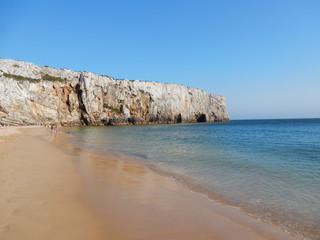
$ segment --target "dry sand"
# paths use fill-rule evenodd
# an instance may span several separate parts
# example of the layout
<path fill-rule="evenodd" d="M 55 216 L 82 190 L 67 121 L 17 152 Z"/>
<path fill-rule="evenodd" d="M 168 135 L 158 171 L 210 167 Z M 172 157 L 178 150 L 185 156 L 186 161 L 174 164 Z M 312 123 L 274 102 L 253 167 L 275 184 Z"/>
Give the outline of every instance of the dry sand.
<path fill-rule="evenodd" d="M 53 239 L 57 240 L 84 239 L 103 239 L 101 232 L 101 226 L 99 221 L 90 212 L 79 199 L 79 194 L 82 188 L 81 180 L 75 171 L 74 165 L 69 156 L 62 151 L 50 142 L 43 139 L 43 137 L 50 134 L 45 128 L 36 128 L 20 129 L 21 135 L 18 129 L 12 127 L 10 128 L 0 128 L 0 174 L 0 191 L 1 195 L 0 206 L 0 240 L 28 240 Z"/>
<path fill-rule="evenodd" d="M 213 201 L 200 194 L 194 193 L 170 177 L 159 174 L 140 164 L 127 160 L 121 160 L 115 155 L 102 156 L 76 147 L 66 143 L 64 134 L 53 134 L 42 128 L 24 129 L 22 134 L 2 137 L 0 128 L 0 139 L 5 139 L 0 145 L 0 191 L 1 195 L 0 210 L 0 239 L 96 239 L 125 240 L 192 240 L 212 239 L 217 240 L 233 240 L 237 239 L 256 240 L 268 239 L 279 240 L 298 239 L 267 224 L 254 219 L 244 214 L 237 209 Z"/>

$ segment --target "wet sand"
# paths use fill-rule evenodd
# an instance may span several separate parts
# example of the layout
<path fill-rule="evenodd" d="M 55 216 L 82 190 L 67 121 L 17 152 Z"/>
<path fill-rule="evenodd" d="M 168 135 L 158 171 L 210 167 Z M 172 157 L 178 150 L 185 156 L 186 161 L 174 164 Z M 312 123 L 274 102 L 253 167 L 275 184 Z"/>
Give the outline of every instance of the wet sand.
<path fill-rule="evenodd" d="M 237 209 L 217 203 L 200 194 L 191 191 L 172 178 L 155 172 L 144 166 L 129 159 L 119 159 L 116 154 L 96 153 L 81 149 L 66 143 L 65 134 L 53 134 L 42 128 L 23 130 L 24 134 L 8 136 L 6 141 L 0 142 L 0 157 L 1 161 L 0 184 L 1 199 L 0 208 L 0 239 L 96 239 L 127 240 L 194 239 L 198 240 L 205 239 L 225 240 L 242 239 L 250 240 L 275 239 L 284 240 L 297 239 L 286 233 L 246 215 Z"/>

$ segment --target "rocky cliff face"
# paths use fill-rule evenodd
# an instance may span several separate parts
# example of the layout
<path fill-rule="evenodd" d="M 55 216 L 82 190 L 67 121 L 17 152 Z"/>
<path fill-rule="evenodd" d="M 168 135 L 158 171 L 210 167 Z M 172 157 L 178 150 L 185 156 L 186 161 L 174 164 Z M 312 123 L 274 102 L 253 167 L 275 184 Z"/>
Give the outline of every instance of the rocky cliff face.
<path fill-rule="evenodd" d="M 117 79 L 88 72 L 79 72 L 67 69 L 56 69 L 45 66 L 40 66 L 27 62 L 5 59 L 0 59 L 0 124 L 25 124 L 54 123 L 64 125 L 100 125 L 160 123 L 201 122 L 228 121 L 229 119 L 224 97 L 217 95 L 209 94 L 202 90 L 175 84 L 168 84 L 155 82 Z"/>

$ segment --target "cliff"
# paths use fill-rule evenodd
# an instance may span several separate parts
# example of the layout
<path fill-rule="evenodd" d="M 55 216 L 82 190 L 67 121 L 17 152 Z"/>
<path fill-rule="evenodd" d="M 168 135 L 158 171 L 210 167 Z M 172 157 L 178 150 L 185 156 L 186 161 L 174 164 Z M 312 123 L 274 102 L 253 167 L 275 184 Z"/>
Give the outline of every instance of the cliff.
<path fill-rule="evenodd" d="M 79 72 L 67 69 L 57 69 L 46 66 L 39 66 L 32 63 L 7 59 L 0 59 L 0 124 L 37 124 L 41 123 L 48 124 L 54 123 L 64 125 L 100 125 L 160 123 L 201 122 L 228 121 L 229 119 L 224 97 L 206 92 L 202 90 L 179 85 L 145 81 L 117 79 L 107 76 L 98 75 L 90 72 Z"/>

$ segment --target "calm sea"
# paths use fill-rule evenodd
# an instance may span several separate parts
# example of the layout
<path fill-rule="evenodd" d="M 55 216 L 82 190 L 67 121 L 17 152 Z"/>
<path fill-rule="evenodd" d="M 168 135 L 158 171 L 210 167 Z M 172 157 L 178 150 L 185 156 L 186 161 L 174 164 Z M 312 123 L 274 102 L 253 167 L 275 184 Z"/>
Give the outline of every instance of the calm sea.
<path fill-rule="evenodd" d="M 74 127 L 65 129 L 73 134 L 75 143 L 84 147 L 119 152 L 132 156 L 139 159 L 153 168 L 171 175 L 195 190 L 229 204 L 237 206 L 256 217 L 294 233 L 300 233 L 311 239 L 320 239 L 320 119 L 288 119 L 284 120 L 242 120 L 220 123 L 121 126 L 109 127 Z"/>

